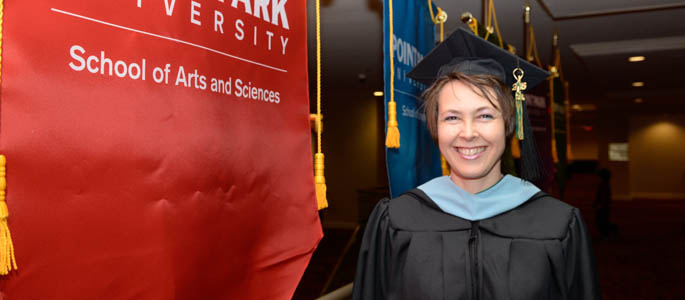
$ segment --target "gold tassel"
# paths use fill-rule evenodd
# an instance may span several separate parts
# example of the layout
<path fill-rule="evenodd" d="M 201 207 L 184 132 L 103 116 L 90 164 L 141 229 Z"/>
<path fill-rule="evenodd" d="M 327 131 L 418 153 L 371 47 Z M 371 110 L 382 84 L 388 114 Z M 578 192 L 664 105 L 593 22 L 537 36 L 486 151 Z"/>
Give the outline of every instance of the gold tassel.
<path fill-rule="evenodd" d="M 310 114 L 310 120 L 313 119 L 315 123 L 317 138 L 317 152 L 314 157 L 314 171 L 315 191 L 318 210 L 320 210 L 328 207 L 326 192 L 327 189 L 325 184 L 324 169 L 324 155 L 322 152 L 322 139 L 321 137 L 323 129 L 323 116 L 321 112 L 321 35 L 320 28 L 321 24 L 320 19 L 320 1 L 316 0 L 315 4 L 316 8 L 316 51 L 317 73 L 317 114 Z"/>
<path fill-rule="evenodd" d="M 396 102 L 391 100 L 388 104 L 388 126 L 386 140 L 386 147 L 391 148 L 400 148 L 400 135 L 398 127 L 396 106 Z"/>
<path fill-rule="evenodd" d="M 441 161 L 442 175 L 450 175 L 450 168 L 444 157 L 444 156 L 441 155 Z"/>
<path fill-rule="evenodd" d="M 0 275 L 6 275 L 13 270 L 17 270 L 17 266 L 15 257 L 14 248 L 9 227 L 8 226 L 8 217 L 9 215 L 8 208 L 5 201 L 6 195 L 6 159 L 4 155 L 0 155 Z"/>
<path fill-rule="evenodd" d="M 400 135 L 398 127 L 397 116 L 396 103 L 394 100 L 394 63 L 393 38 L 392 40 L 393 32 L 393 6 L 392 0 L 388 0 L 389 18 L 389 30 L 390 32 L 389 45 L 390 75 L 390 99 L 388 103 L 388 126 L 386 136 L 386 148 L 400 148 Z"/>
<path fill-rule="evenodd" d="M 516 122 L 517 120 L 516 127 L 516 135 L 519 140 L 523 140 L 524 139 L 523 126 L 523 119 L 522 104 L 522 100 L 517 99 L 516 102 Z"/>
<path fill-rule="evenodd" d="M 315 188 L 318 207 L 319 210 L 323 209 L 328 207 L 328 203 L 326 197 L 326 192 L 327 188 L 325 183 L 324 170 L 324 153 L 315 153 L 315 160 L 314 164 L 315 174 L 314 178 L 315 182 Z"/>
<path fill-rule="evenodd" d="M 519 68 L 515 68 L 513 72 L 514 77 L 516 81 L 513 85 L 511 89 L 515 91 L 516 111 L 516 137 L 520 140 L 524 140 L 523 121 L 523 113 L 522 109 L 524 104 L 525 98 L 522 92 L 524 90 L 527 88 L 527 82 L 521 82 L 524 74 L 523 70 Z M 519 74 L 516 74 L 518 70 Z"/>

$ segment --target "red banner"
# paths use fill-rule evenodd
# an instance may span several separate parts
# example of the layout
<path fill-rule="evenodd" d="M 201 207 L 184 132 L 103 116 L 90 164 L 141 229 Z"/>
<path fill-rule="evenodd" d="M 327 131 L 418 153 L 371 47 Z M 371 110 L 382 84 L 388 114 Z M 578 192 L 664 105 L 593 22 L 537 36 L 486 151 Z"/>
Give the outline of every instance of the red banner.
<path fill-rule="evenodd" d="M 307 80 L 306 1 L 269 0 L 207 1 L 173 0 L 63 1 L 5 1 L 2 34 L 2 83 L 0 109 L 0 152 L 7 156 L 7 204 L 19 269 L 2 278 L 0 289 L 10 299 L 290 299 L 321 235 L 314 194 Z"/>

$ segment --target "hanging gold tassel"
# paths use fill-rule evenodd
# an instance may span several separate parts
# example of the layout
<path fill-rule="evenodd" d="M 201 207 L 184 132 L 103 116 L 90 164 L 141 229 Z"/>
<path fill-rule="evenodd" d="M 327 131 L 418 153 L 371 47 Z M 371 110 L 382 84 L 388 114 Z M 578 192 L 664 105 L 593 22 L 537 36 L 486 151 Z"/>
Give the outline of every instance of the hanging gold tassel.
<path fill-rule="evenodd" d="M 400 129 L 396 126 L 399 126 L 397 122 L 397 104 L 395 101 L 395 64 L 394 62 L 395 58 L 393 54 L 394 52 L 392 44 L 392 37 L 393 33 L 392 26 L 392 0 L 388 0 L 388 22 L 390 25 L 390 44 L 389 48 L 390 56 L 390 101 L 388 101 L 388 131 L 385 136 L 385 147 L 399 149 L 400 147 Z"/>
<path fill-rule="evenodd" d="M 390 66 L 390 99 L 388 103 L 388 120 L 386 138 L 386 148 L 400 148 L 400 135 L 398 127 L 396 103 L 394 100 L 394 66 L 393 33 L 393 13 L 392 0 L 389 0 L 389 26 L 390 36 L 389 40 Z"/>
<path fill-rule="evenodd" d="M 322 152 L 322 142 L 321 137 L 323 129 L 321 109 L 321 53 L 320 12 L 320 1 L 316 0 L 316 36 L 317 46 L 316 50 L 317 68 L 317 113 L 309 116 L 315 118 L 316 131 L 317 135 L 317 152 L 314 157 L 314 171 L 315 191 L 318 210 L 320 210 L 328 207 L 326 192 L 327 189 L 325 184 L 324 169 L 324 155 Z"/>
<path fill-rule="evenodd" d="M 522 104 L 522 100 L 517 99 L 516 102 L 516 135 L 519 140 L 523 140 L 524 139 L 523 126 L 523 119 Z"/>
<path fill-rule="evenodd" d="M 314 178 L 315 182 L 315 187 L 318 209 L 320 210 L 328 207 L 328 204 L 326 196 L 327 186 L 326 188 L 324 173 L 324 153 L 315 153 L 315 160 L 314 164 L 315 174 Z"/>
<path fill-rule="evenodd" d="M 17 266 L 15 257 L 14 248 L 9 227 L 8 226 L 8 217 L 9 215 L 8 208 L 5 201 L 6 195 L 6 159 L 4 155 L 0 155 L 0 275 L 6 275 L 13 270 L 17 270 Z"/>
<path fill-rule="evenodd" d="M 396 102 L 392 99 L 388 104 L 388 125 L 386 139 L 386 147 L 391 148 L 400 148 L 400 135 L 398 127 L 397 115 L 396 108 Z"/>
<path fill-rule="evenodd" d="M 328 207 L 327 197 L 326 196 L 327 188 L 325 183 L 324 170 L 324 154 L 319 151 L 314 155 L 314 173 L 315 189 L 317 201 L 317 206 L 318 210 L 320 210 Z M 319 142 L 319 149 L 320 147 L 320 139 L 323 128 L 322 115 L 311 114 L 310 119 L 314 120 L 315 124 L 315 130 L 316 130 Z"/>
<path fill-rule="evenodd" d="M 516 81 L 513 85 L 511 89 L 515 91 L 516 111 L 516 135 L 519 140 L 524 140 L 523 125 L 523 113 L 522 109 L 524 104 L 525 98 L 522 92 L 524 90 L 528 87 L 526 83 L 521 81 L 524 74 L 523 70 L 519 68 L 515 68 L 513 72 L 514 77 Z M 518 70 L 519 74 L 516 74 Z"/>

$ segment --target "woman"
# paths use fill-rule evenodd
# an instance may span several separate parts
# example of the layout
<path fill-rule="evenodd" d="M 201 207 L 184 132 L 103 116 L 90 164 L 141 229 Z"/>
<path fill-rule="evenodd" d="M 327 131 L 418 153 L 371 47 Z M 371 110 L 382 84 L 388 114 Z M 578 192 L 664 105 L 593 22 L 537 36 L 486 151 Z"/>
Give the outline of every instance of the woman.
<path fill-rule="evenodd" d="M 530 182 L 502 172 L 502 158 L 508 141 L 519 127 L 524 127 L 522 178 L 532 180 L 535 176 L 535 156 L 533 140 L 527 119 L 516 119 L 516 108 L 510 86 L 517 79 L 512 71 L 518 68 L 530 86 L 545 79 L 547 73 L 460 28 L 429 54 L 408 75 L 430 86 L 424 93 L 428 128 L 450 167 L 450 175 L 436 178 L 392 200 L 384 199 L 377 205 L 369 219 L 362 243 L 352 299 L 600 299 L 600 294 L 592 250 L 583 220 L 578 210 L 542 192 Z M 525 105 L 519 117 L 526 116 Z"/>

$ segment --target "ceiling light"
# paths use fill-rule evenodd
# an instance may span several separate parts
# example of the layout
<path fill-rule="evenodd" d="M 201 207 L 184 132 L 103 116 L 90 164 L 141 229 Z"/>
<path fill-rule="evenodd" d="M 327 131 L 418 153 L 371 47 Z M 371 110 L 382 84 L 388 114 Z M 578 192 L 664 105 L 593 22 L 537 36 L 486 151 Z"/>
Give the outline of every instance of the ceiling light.
<path fill-rule="evenodd" d="M 632 84 L 633 87 L 642 87 L 644 86 L 644 82 L 638 81 L 634 82 Z"/>
<path fill-rule="evenodd" d="M 374 90 L 373 95 L 377 97 L 381 97 L 385 94 L 381 91 L 375 91 Z"/>
<path fill-rule="evenodd" d="M 628 58 L 628 61 L 631 62 L 640 62 L 645 60 L 645 56 L 632 56 Z"/>
<path fill-rule="evenodd" d="M 642 103 L 643 101 L 643 99 L 641 98 L 635 98 L 634 101 L 636 103 Z"/>

